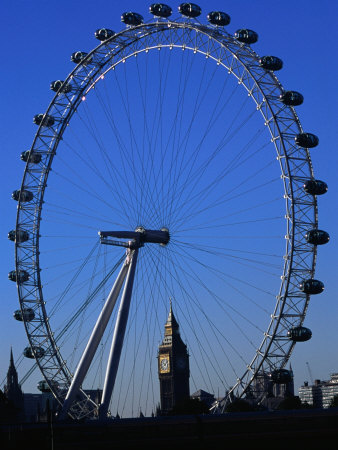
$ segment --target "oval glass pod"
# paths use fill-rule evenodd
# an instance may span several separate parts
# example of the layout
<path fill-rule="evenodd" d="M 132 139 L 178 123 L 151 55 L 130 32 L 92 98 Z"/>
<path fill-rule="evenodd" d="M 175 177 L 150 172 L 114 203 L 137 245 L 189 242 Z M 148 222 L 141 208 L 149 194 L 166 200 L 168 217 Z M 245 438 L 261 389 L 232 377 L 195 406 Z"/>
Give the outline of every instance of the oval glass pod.
<path fill-rule="evenodd" d="M 283 65 L 283 61 L 279 58 L 274 56 L 263 56 L 259 61 L 259 65 L 263 68 L 267 70 L 276 71 L 282 69 Z"/>
<path fill-rule="evenodd" d="M 13 199 L 17 201 L 26 202 L 28 202 L 32 200 L 33 198 L 33 193 L 30 191 L 26 190 L 22 189 L 24 190 L 17 190 L 13 191 L 12 196 Z"/>
<path fill-rule="evenodd" d="M 14 242 L 20 243 L 23 242 L 27 241 L 29 238 L 29 234 L 27 231 L 23 230 L 10 230 L 8 234 L 8 239 Z"/>
<path fill-rule="evenodd" d="M 77 64 L 82 63 L 80 62 L 84 61 L 88 54 L 88 53 L 80 51 L 76 51 L 78 52 L 74 52 L 71 56 L 71 61 Z M 88 60 L 87 63 L 91 61 L 89 60 Z"/>
<path fill-rule="evenodd" d="M 50 83 L 50 89 L 55 92 L 63 93 L 67 93 L 71 92 L 72 88 L 69 84 L 65 84 L 65 82 L 61 80 L 57 80 Z"/>
<path fill-rule="evenodd" d="M 95 38 L 101 41 L 104 41 L 110 38 L 115 35 L 115 32 L 113 30 L 105 28 L 101 28 L 101 29 L 96 30 L 95 34 Z"/>
<path fill-rule="evenodd" d="M 10 281 L 16 282 L 19 284 L 23 283 L 29 280 L 29 276 L 28 272 L 24 270 L 19 270 L 18 272 L 15 270 L 11 270 L 13 271 L 9 272 L 8 277 Z"/>
<path fill-rule="evenodd" d="M 20 157 L 22 161 L 27 162 L 34 164 L 39 164 L 42 158 L 41 154 L 37 153 L 33 151 L 28 150 L 26 151 L 21 153 Z"/>
<path fill-rule="evenodd" d="M 183 16 L 191 18 L 195 18 L 202 14 L 201 13 L 201 8 L 197 5 L 193 3 L 183 3 L 179 5 L 178 10 Z"/>
<path fill-rule="evenodd" d="M 295 342 L 304 342 L 309 340 L 312 336 L 312 331 L 308 328 L 301 326 L 295 326 L 297 327 L 292 327 L 289 331 L 288 329 L 287 335 L 289 339 Z"/>
<path fill-rule="evenodd" d="M 159 3 L 153 3 L 155 4 L 151 4 L 149 8 L 150 13 L 154 15 L 156 17 L 168 18 L 172 14 L 172 10 L 171 7 L 165 4 Z"/>
<path fill-rule="evenodd" d="M 55 123 L 55 119 L 52 116 L 44 114 L 38 114 L 34 116 L 33 121 L 34 124 L 43 126 L 44 127 L 51 127 Z"/>
<path fill-rule="evenodd" d="M 274 383 L 279 384 L 284 384 L 292 381 L 293 378 L 291 373 L 289 370 L 285 369 L 276 369 L 270 373 L 270 378 Z"/>
<path fill-rule="evenodd" d="M 23 354 L 26 358 L 33 359 L 35 358 L 34 354 L 35 352 L 36 357 L 39 358 L 43 357 L 45 353 L 44 349 L 43 348 L 38 346 L 34 346 L 34 353 L 31 347 L 26 347 L 23 352 Z"/>
<path fill-rule="evenodd" d="M 51 392 L 51 387 L 50 389 L 49 385 L 46 380 L 42 380 L 38 382 L 37 387 L 41 392 L 48 393 L 46 392 Z M 49 382 L 53 387 L 58 388 L 59 384 L 57 381 L 50 380 Z"/>
<path fill-rule="evenodd" d="M 304 99 L 303 95 L 298 92 L 294 91 L 286 91 L 279 96 L 280 101 L 286 105 L 289 106 L 298 106 L 302 104 Z"/>
<path fill-rule="evenodd" d="M 135 26 L 139 25 L 143 23 L 143 16 L 137 13 L 133 12 L 124 12 L 121 17 L 121 21 L 127 25 L 131 26 Z"/>
<path fill-rule="evenodd" d="M 313 230 L 309 230 L 305 235 L 305 238 L 308 243 L 315 245 L 321 245 L 325 244 L 329 242 L 330 238 L 329 234 L 325 231 L 324 230 L 312 229 Z"/>
<path fill-rule="evenodd" d="M 304 280 L 300 283 L 300 287 L 299 285 L 301 291 L 307 294 L 311 294 L 312 295 L 322 293 L 324 289 L 324 285 L 321 281 L 314 279 L 307 279 L 309 280 Z"/>
<path fill-rule="evenodd" d="M 312 148 L 317 146 L 319 142 L 319 138 L 315 135 L 311 133 L 301 133 L 297 135 L 296 134 L 295 140 L 296 144 L 301 147 L 304 148 Z"/>
<path fill-rule="evenodd" d="M 20 309 L 15 311 L 13 314 L 13 317 L 18 321 L 24 321 L 28 322 L 32 321 L 35 317 L 35 314 L 32 308 L 25 308 L 21 311 Z"/>
<path fill-rule="evenodd" d="M 319 180 L 309 180 L 304 183 L 303 187 L 305 191 L 309 194 L 314 195 L 322 195 L 326 193 L 328 189 L 328 188 L 327 184 L 323 181 Z"/>
<path fill-rule="evenodd" d="M 224 12 L 220 11 L 212 11 L 207 15 L 207 19 L 212 25 L 219 26 L 224 26 L 229 25 L 231 20 L 229 15 Z"/>
<path fill-rule="evenodd" d="M 234 37 L 239 41 L 243 43 L 250 44 L 256 43 L 258 39 L 258 35 L 255 31 L 247 29 L 240 29 L 235 32 Z"/>

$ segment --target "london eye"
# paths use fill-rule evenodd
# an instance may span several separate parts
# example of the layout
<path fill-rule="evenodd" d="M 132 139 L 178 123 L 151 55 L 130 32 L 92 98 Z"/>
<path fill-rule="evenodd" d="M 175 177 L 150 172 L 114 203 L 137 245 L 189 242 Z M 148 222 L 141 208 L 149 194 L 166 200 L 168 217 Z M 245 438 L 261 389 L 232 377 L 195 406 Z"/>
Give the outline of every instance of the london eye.
<path fill-rule="evenodd" d="M 295 109 L 304 101 L 300 92 L 283 88 L 275 74 L 284 64 L 276 55 L 259 56 L 253 49 L 259 35 L 251 29 L 240 29 L 231 35 L 227 30 L 231 19 L 225 12 L 213 11 L 204 20 L 201 9 L 193 3 L 182 3 L 174 20 L 171 7 L 158 3 L 150 5 L 151 20 L 145 21 L 141 15 L 130 11 L 121 15 L 125 28 L 118 32 L 103 27 L 94 33 L 99 43 L 92 51 L 77 50 L 70 57 L 75 66 L 68 76 L 51 82 L 52 98 L 47 109 L 34 117 L 37 131 L 30 149 L 20 154 L 25 166 L 21 186 L 11 195 L 17 203 L 16 227 L 8 233 L 15 246 L 15 266 L 8 278 L 17 284 L 20 307 L 13 316 L 25 325 L 29 343 L 23 354 L 36 362 L 43 376 L 40 388 L 53 392 L 63 414 L 77 419 L 96 416 L 135 415 L 154 412 L 158 403 L 157 351 L 171 300 L 190 354 L 191 386 L 214 393 L 220 400 L 214 409 L 220 411 L 230 398 L 247 396 L 259 375 L 266 374 L 276 383 L 283 382 L 286 366 L 296 342 L 309 340 L 312 332 L 303 325 L 310 297 L 323 291 L 324 283 L 314 278 L 318 245 L 328 243 L 328 233 L 318 228 L 317 196 L 327 193 L 327 183 L 315 178 L 309 151 L 319 143 L 318 137 L 303 129 Z M 92 393 L 98 389 L 103 393 L 97 399 Z"/>

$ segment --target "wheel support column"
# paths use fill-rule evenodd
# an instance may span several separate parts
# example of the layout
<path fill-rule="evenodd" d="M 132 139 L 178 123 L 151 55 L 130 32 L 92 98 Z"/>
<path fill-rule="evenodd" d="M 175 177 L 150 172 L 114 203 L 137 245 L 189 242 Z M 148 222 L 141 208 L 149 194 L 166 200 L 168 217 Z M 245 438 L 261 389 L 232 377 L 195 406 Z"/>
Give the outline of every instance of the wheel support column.
<path fill-rule="evenodd" d="M 83 382 L 104 332 L 113 310 L 129 268 L 130 264 L 130 259 L 128 255 L 112 288 L 109 294 L 105 304 L 97 321 L 82 357 L 76 370 L 59 416 L 61 420 L 66 418 L 69 409 Z"/>
<path fill-rule="evenodd" d="M 110 353 L 107 368 L 103 390 L 102 402 L 99 409 L 99 417 L 103 419 L 107 418 L 108 409 L 116 379 L 123 343 L 129 312 L 136 266 L 138 253 L 138 247 L 133 252 L 122 297 L 115 326 Z"/>

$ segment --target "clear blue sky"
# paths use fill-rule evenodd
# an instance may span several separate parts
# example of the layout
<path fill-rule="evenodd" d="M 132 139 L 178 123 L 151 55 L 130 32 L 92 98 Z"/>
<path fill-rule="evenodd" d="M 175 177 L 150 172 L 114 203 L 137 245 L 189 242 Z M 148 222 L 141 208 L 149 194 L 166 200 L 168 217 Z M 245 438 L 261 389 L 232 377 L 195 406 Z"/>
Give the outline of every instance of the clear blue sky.
<path fill-rule="evenodd" d="M 338 33 L 336 24 L 338 16 L 338 4 L 334 1 L 274 0 L 211 1 L 198 1 L 205 15 L 211 10 L 224 10 L 233 18 L 228 28 L 229 32 L 245 27 L 258 31 L 260 41 L 253 47 L 258 54 L 273 54 L 284 60 L 284 69 L 277 74 L 285 88 L 300 91 L 304 96 L 305 102 L 297 111 L 304 129 L 319 136 L 321 144 L 311 152 L 316 177 L 326 181 L 329 187 L 328 193 L 319 199 L 319 227 L 330 232 L 331 240 L 328 245 L 319 248 L 316 277 L 325 283 L 325 292 L 321 295 L 312 297 L 305 324 L 314 331 L 312 341 L 297 345 L 291 359 L 295 377 L 296 387 L 309 378 L 305 362 L 309 362 L 314 378 L 328 379 L 331 372 L 338 372 L 338 356 L 336 347 L 338 338 L 337 324 L 338 308 L 337 303 L 338 279 L 337 249 L 338 193 L 337 176 L 338 158 L 336 148 L 338 140 L 337 115 L 337 49 Z M 51 98 L 49 87 L 50 81 L 64 78 L 74 68 L 69 57 L 74 50 L 90 51 L 97 43 L 92 35 L 97 28 L 104 27 L 120 30 L 124 25 L 119 22 L 121 13 L 128 10 L 136 11 L 148 18 L 148 1 L 70 1 L 61 0 L 55 4 L 41 0 L 27 1 L 12 0 L 2 10 L 1 40 L 2 46 L 1 101 L 2 105 L 0 143 L 2 151 L 1 180 L 1 274 L 2 312 L 0 322 L 0 339 L 2 343 L 0 357 L 0 380 L 4 377 L 8 366 L 10 345 L 16 358 L 26 345 L 26 337 L 22 325 L 11 317 L 18 304 L 15 286 L 7 280 L 7 273 L 14 268 L 14 246 L 7 238 L 8 231 L 14 227 L 16 215 L 16 204 L 11 198 L 11 192 L 19 187 L 24 168 L 19 156 L 22 151 L 30 148 L 36 129 L 32 122 L 33 116 L 45 110 Z M 28 387 L 24 386 L 25 392 L 33 390 L 34 383 Z M 175 11 L 179 2 L 169 2 Z"/>

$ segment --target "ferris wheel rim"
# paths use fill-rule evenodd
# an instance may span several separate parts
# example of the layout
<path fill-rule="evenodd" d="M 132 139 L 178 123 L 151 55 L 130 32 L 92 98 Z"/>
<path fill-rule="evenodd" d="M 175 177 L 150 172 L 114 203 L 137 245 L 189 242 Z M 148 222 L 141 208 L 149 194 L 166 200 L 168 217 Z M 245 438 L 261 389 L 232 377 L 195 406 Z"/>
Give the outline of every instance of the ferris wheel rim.
<path fill-rule="evenodd" d="M 112 42 L 116 42 L 116 39 L 122 38 L 129 34 L 137 35 L 140 40 L 139 34 L 145 29 L 157 33 L 177 28 L 189 29 L 198 34 L 204 34 L 207 38 L 219 43 L 226 51 L 231 51 L 227 46 L 233 46 L 239 53 L 234 52 L 232 52 L 232 56 L 236 54 L 236 58 L 243 69 L 256 81 L 251 68 L 249 69 L 246 64 L 242 62 L 239 54 L 241 52 L 247 57 L 257 61 L 256 55 L 250 48 L 239 43 L 227 33 L 215 32 L 214 28 L 202 26 L 202 25 L 183 22 L 173 22 L 157 23 L 159 22 L 140 25 L 134 28 L 125 30 L 121 32 L 102 43 L 86 56 L 87 60 L 89 61 L 104 49 Z M 276 313 L 277 309 L 283 311 L 284 306 L 288 299 L 287 293 L 290 280 L 290 273 L 292 268 L 294 245 L 293 241 L 295 233 L 290 233 L 293 237 L 287 236 L 287 246 L 289 249 L 287 253 L 290 259 L 286 260 L 282 277 L 283 277 L 282 283 L 279 295 L 271 321 L 265 336 L 253 359 L 248 365 L 248 373 L 243 375 L 237 382 L 233 388 L 234 392 L 244 384 L 243 392 L 256 374 L 266 358 L 272 343 L 275 338 L 282 313 L 279 314 L 276 321 Z M 61 128 L 52 139 L 54 140 L 53 147 L 48 160 L 48 165 L 45 169 L 45 175 L 43 183 L 40 190 L 41 193 L 38 208 L 36 223 L 37 223 L 35 239 L 35 256 L 34 260 L 37 262 L 35 270 L 40 301 L 40 307 L 42 311 L 44 323 L 53 349 L 56 353 L 60 366 L 68 378 L 70 375 L 58 351 L 57 346 L 49 326 L 47 313 L 44 306 L 42 288 L 39 273 L 39 260 L 38 256 L 39 248 L 39 227 L 44 191 L 46 187 L 48 175 L 57 146 L 72 115 L 78 106 L 84 94 L 86 95 L 89 86 L 93 77 L 88 75 L 86 87 L 79 90 L 76 100 L 73 102 L 66 119 L 61 124 Z M 287 212 L 291 217 L 287 218 L 290 229 L 290 231 L 295 229 L 295 215 L 292 211 L 294 201 L 293 194 L 293 180 L 298 175 L 293 175 L 292 170 L 288 167 L 289 159 L 287 153 L 284 148 L 285 154 L 278 157 L 283 156 L 286 161 L 286 165 L 281 167 L 284 184 L 284 194 L 289 197 L 285 200 L 290 203 L 287 207 Z M 267 106 L 266 110 L 273 116 L 274 124 L 278 123 L 278 118 L 272 108 L 271 104 L 272 100 L 265 96 L 264 92 L 259 83 L 257 82 L 257 86 L 265 100 Z M 67 83 L 75 78 L 78 71 L 86 68 L 85 61 L 76 67 L 69 75 L 65 81 Z M 308 150 L 301 150 L 305 155 L 306 162 L 310 174 L 308 178 L 313 177 L 312 166 Z M 16 271 L 22 270 L 21 260 L 18 254 L 20 251 L 20 245 L 16 242 Z M 57 93 L 43 116 L 47 117 L 50 112 L 60 98 L 60 94 Z M 274 88 L 282 92 L 281 86 L 273 74 L 267 74 Z M 261 353 L 264 346 L 265 356 L 262 360 L 260 366 L 256 368 L 253 374 L 252 367 Z M 309 299 L 308 294 L 304 298 L 304 303 L 301 316 L 300 326 L 303 322 Z M 293 108 L 289 108 L 295 124 L 301 133 L 302 131 L 298 118 Z M 40 136 L 44 133 L 44 128 L 40 126 L 30 151 L 34 151 L 36 143 Z M 16 229 L 19 230 L 22 226 L 20 214 L 22 208 L 19 201 Z M 23 309 L 25 303 L 25 299 L 21 292 L 21 286 L 18 284 L 20 304 Z M 21 187 L 22 190 L 26 188 L 25 180 L 29 166 L 29 162 L 27 162 Z M 286 137 L 280 134 L 272 137 L 275 144 L 279 139 L 284 144 Z M 34 342 L 28 329 L 29 323 L 24 322 L 32 348 L 34 346 Z M 315 220 L 313 223 L 315 227 L 317 223 L 316 200 L 313 198 L 312 206 L 315 211 Z M 294 344 L 291 344 L 287 352 L 284 356 L 285 361 L 284 366 L 291 353 Z M 312 252 L 313 258 L 311 270 L 314 272 L 315 259 L 316 251 L 314 246 Z M 256 101 L 253 90 L 250 96 Z M 99 68 L 98 73 L 102 68 L 97 65 L 93 70 Z M 67 97 L 67 93 L 62 93 L 61 96 Z M 261 111 L 263 115 L 262 109 L 265 105 L 260 105 Z M 270 117 L 266 116 L 264 120 L 268 121 Z M 225 36 L 228 40 L 227 44 L 224 40 Z M 40 364 L 39 357 L 37 359 L 39 366 Z M 194 49 L 186 47 L 189 51 Z M 290 184 L 286 185 L 288 179 Z M 266 346 L 268 340 L 270 345 Z M 90 67 L 90 62 L 86 70 Z M 249 380 L 243 381 L 248 378 L 249 373 Z M 283 288 L 286 293 L 283 293 Z M 300 177 L 304 179 L 307 177 Z"/>

